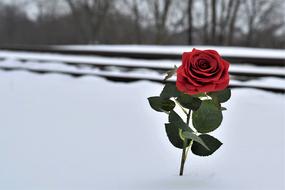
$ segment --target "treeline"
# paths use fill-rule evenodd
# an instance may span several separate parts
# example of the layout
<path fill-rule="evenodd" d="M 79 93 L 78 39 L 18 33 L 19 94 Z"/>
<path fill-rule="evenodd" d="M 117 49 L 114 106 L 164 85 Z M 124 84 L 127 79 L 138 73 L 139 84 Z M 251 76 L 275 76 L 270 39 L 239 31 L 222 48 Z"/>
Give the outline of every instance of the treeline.
<path fill-rule="evenodd" d="M 284 0 L 47 0 L 28 0 L 22 1 L 16 0 L 15 3 L 5 4 L 0 2 L 0 44 L 4 45 L 23 44 L 171 44 L 214 45 L 243 46 L 277 48 L 285 48 L 285 29 Z M 29 7 L 32 7 L 37 13 L 31 16 Z"/>

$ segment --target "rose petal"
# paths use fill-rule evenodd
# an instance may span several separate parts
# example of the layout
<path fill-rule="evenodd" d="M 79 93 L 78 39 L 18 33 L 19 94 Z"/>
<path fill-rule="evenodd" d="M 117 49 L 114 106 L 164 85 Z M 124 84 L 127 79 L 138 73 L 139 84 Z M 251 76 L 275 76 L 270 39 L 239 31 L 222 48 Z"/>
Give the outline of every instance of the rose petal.
<path fill-rule="evenodd" d="M 194 48 L 191 52 L 184 52 L 182 55 L 182 65 L 178 68 L 177 73 L 177 78 L 176 85 L 179 90 L 189 94 L 197 94 L 195 93 L 214 91 L 223 89 L 227 87 L 229 82 L 229 72 L 228 74 L 229 63 L 221 58 L 217 51 L 211 50 L 198 50 Z"/>

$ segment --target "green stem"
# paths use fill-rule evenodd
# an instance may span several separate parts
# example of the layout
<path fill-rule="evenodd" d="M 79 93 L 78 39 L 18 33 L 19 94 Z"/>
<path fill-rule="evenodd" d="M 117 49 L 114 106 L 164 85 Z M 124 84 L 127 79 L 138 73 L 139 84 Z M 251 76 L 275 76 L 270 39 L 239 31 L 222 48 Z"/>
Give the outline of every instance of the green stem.
<path fill-rule="evenodd" d="M 175 98 L 174 101 L 175 101 L 178 106 L 179 104 L 179 106 L 186 115 L 187 115 L 187 112 L 182 106 Z"/>
<path fill-rule="evenodd" d="M 184 146 L 182 152 L 181 160 L 180 169 L 179 175 L 182 176 L 184 171 L 184 167 L 186 159 L 186 148 L 185 144 L 186 144 L 184 139 Z"/>
<path fill-rule="evenodd" d="M 188 151 L 186 151 L 187 147 L 187 139 L 184 139 L 183 142 L 183 147 L 181 159 L 180 170 L 179 175 L 182 176 L 184 171 L 184 167 L 187 156 Z M 189 111 L 187 114 L 187 118 L 186 122 L 188 126 L 189 124 L 191 112 L 190 108 Z"/>
<path fill-rule="evenodd" d="M 191 109 L 189 109 L 189 111 L 187 115 L 187 126 L 189 126 L 190 118 L 191 113 Z"/>
<path fill-rule="evenodd" d="M 193 140 L 191 140 L 189 145 L 186 150 L 186 156 L 185 160 L 187 160 L 188 153 L 193 143 Z"/>

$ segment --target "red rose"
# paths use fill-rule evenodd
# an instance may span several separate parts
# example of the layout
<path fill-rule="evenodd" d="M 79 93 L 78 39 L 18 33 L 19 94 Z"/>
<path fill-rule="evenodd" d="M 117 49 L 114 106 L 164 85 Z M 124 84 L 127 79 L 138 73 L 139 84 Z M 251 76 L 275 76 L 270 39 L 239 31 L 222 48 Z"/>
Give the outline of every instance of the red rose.
<path fill-rule="evenodd" d="M 188 94 L 194 94 L 208 92 L 223 90 L 228 86 L 229 82 L 229 75 L 228 71 L 229 67 L 229 63 L 221 58 L 221 57 L 216 51 L 212 50 L 198 50 L 194 48 L 191 52 L 184 52 L 182 56 L 182 64 L 177 70 L 177 78 L 176 85 L 178 90 Z"/>

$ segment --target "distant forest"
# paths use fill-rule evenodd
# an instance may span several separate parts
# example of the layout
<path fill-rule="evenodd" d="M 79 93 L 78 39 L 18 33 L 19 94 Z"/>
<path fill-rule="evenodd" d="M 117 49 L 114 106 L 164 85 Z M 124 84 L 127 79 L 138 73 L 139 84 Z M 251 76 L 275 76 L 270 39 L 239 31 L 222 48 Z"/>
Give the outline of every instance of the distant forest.
<path fill-rule="evenodd" d="M 13 0 L 8 3 L 4 2 L 0 3 L 0 45 L 8 45 L 23 44 L 27 45 L 52 44 L 155 44 L 184 45 L 188 44 L 195 45 L 214 45 L 237 46 L 259 47 L 274 48 L 285 48 L 285 0 Z M 32 17 L 29 12 L 36 12 Z"/>

